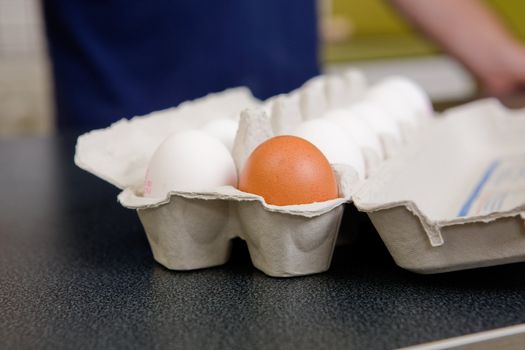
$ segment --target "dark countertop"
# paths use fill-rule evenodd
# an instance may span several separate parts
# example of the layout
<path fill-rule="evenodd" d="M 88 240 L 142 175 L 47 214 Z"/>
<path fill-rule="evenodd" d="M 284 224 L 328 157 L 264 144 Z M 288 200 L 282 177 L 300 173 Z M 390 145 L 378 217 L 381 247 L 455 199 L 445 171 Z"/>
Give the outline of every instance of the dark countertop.
<path fill-rule="evenodd" d="M 324 274 L 290 279 L 270 278 L 253 268 L 243 242 L 236 241 L 231 261 L 225 266 L 191 272 L 172 272 L 154 262 L 145 235 L 135 212 L 122 207 L 116 202 L 117 189 L 97 178 L 75 167 L 73 160 L 75 138 L 71 134 L 45 138 L 28 138 L 0 142 L 0 182 L 3 186 L 0 210 L 0 348 L 269 348 L 326 348 L 384 349 L 405 346 L 525 322 L 525 263 L 436 275 L 418 275 L 397 268 L 365 216 L 354 212 L 349 205 L 342 229 L 357 225 L 361 232 L 354 245 L 336 248 L 331 269 Z"/>

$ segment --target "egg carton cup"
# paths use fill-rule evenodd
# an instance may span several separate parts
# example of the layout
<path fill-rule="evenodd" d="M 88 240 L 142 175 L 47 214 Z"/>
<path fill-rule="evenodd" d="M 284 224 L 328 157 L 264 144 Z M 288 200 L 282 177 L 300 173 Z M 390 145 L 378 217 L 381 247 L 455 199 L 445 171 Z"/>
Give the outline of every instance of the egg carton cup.
<path fill-rule="evenodd" d="M 508 110 L 496 100 L 488 99 L 475 102 L 449 110 L 438 118 L 428 121 L 428 127 L 421 131 L 417 138 L 394 157 L 386 161 L 376 173 L 360 184 L 352 194 L 353 200 L 358 210 L 367 212 L 389 251 L 398 265 L 413 272 L 428 274 L 525 261 L 525 110 L 516 111 Z"/>
<path fill-rule="evenodd" d="M 179 270 L 190 270 L 220 265 L 228 262 L 232 238 L 239 237 L 246 241 L 252 262 L 256 267 L 268 275 L 278 277 L 284 277 L 311 274 L 324 271 L 329 268 L 343 211 L 343 199 L 334 200 L 319 206 L 313 205 L 309 208 L 299 208 L 273 207 L 266 204 L 262 198 L 246 195 L 241 192 L 236 193 L 231 187 L 218 193 L 181 193 L 171 192 L 167 202 L 159 205 L 136 207 L 140 219 L 144 227 L 155 258 L 158 262 L 170 269 Z M 118 199 L 127 207 L 126 196 L 133 193 L 123 193 Z"/>
<path fill-rule="evenodd" d="M 240 113 L 239 126 L 232 153 L 237 169 L 242 169 L 243 164 L 256 146 L 274 135 L 271 119 L 261 107 L 261 103 L 253 98 L 246 89 L 233 89 L 184 104 L 179 107 L 145 116 L 117 122 L 107 129 L 96 130 L 81 136 L 77 143 L 75 161 L 78 166 L 100 177 L 122 189 L 117 199 L 123 206 L 136 210 L 147 235 L 155 260 L 169 269 L 178 270 L 189 270 L 221 265 L 228 261 L 232 239 L 237 236 L 245 240 L 254 266 L 270 276 L 283 277 L 319 273 L 329 268 L 345 204 L 351 200 L 351 190 L 359 180 L 354 169 L 345 165 L 331 164 L 337 179 L 340 198 L 324 202 L 301 205 L 277 206 L 267 204 L 260 196 L 242 192 L 230 186 L 223 186 L 211 192 L 171 192 L 161 199 L 142 196 L 144 178 L 149 160 L 156 148 L 169 133 L 197 127 L 214 118 L 229 116 L 237 119 L 241 110 L 247 107 L 253 107 Z"/>

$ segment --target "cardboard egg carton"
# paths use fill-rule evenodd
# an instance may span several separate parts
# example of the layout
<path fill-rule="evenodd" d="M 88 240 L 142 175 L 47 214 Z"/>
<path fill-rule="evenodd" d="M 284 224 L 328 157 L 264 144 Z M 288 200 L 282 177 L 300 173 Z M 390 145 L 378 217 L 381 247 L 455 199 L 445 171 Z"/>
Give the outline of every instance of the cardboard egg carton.
<path fill-rule="evenodd" d="M 420 273 L 435 273 L 516 262 L 525 260 L 525 111 L 510 111 L 495 100 L 489 99 L 475 102 L 449 110 L 438 118 L 428 121 L 429 125 L 399 153 L 383 164 L 381 169 L 364 182 L 353 194 L 353 202 L 359 210 L 367 212 L 370 218 L 397 264 L 406 269 Z"/>
<path fill-rule="evenodd" d="M 352 71 L 340 76 L 325 76 L 314 78 L 299 89 L 263 102 L 255 100 L 246 89 L 234 89 L 186 103 L 176 108 L 133 119 L 120 121 L 106 129 L 94 131 L 79 137 L 75 159 L 77 165 L 122 189 L 117 199 L 127 208 L 136 209 L 146 232 L 155 260 L 170 269 L 188 270 L 220 265 L 228 261 L 232 238 L 239 237 L 246 241 L 253 264 L 266 274 L 279 277 L 303 275 L 321 272 L 329 268 L 345 204 L 353 201 L 359 210 L 367 212 L 393 257 L 401 267 L 420 273 L 432 273 L 525 260 L 523 213 L 525 201 L 524 184 L 499 207 L 488 207 L 478 212 L 472 211 L 479 192 L 472 189 L 488 159 L 505 159 L 505 167 L 520 166 L 519 149 L 524 147 L 520 137 L 524 130 L 525 121 L 492 100 L 479 102 L 449 111 L 438 118 L 422 118 L 416 123 L 396 120 L 396 133 L 387 128 L 379 130 L 377 135 L 381 143 L 381 152 L 363 147 L 362 152 L 365 159 L 367 179 L 359 179 L 351 165 L 331 164 L 338 180 L 340 198 L 326 202 L 291 206 L 274 206 L 266 204 L 261 197 L 226 186 L 207 193 L 171 192 L 164 199 L 142 197 L 143 180 L 149 159 L 162 140 L 173 132 L 200 127 L 205 121 L 227 117 L 238 120 L 239 126 L 232 153 L 237 169 L 241 169 L 249 155 L 258 144 L 275 135 L 287 134 L 304 121 L 322 117 L 329 112 L 362 101 L 368 89 L 360 72 Z M 472 204 L 466 209 L 461 208 L 461 216 L 456 212 L 463 199 Z"/>
<path fill-rule="evenodd" d="M 211 119 L 228 117 L 240 120 L 232 155 L 238 169 L 242 169 L 243 164 L 256 146 L 274 135 L 271 118 L 262 109 L 262 103 L 254 99 L 247 90 L 242 88 L 229 90 L 186 103 L 176 108 L 117 122 L 108 128 L 90 132 L 79 137 L 76 148 L 75 161 L 77 165 L 122 189 L 117 199 L 123 206 L 136 210 L 143 225 L 155 259 L 167 268 L 177 270 L 190 270 L 220 265 L 228 262 L 232 238 L 239 237 L 246 241 L 253 264 L 267 275 L 282 277 L 310 274 L 324 271 L 329 268 L 343 212 L 343 204 L 350 200 L 350 184 L 357 182 L 355 171 L 346 166 L 332 165 L 339 187 L 339 198 L 325 202 L 302 205 L 278 206 L 266 204 L 261 197 L 240 191 L 230 186 L 223 186 L 211 192 L 184 192 L 172 191 L 163 198 L 143 197 L 143 184 L 148 162 L 157 146 L 171 133 L 196 128 Z M 252 109 L 239 112 L 248 107 Z"/>

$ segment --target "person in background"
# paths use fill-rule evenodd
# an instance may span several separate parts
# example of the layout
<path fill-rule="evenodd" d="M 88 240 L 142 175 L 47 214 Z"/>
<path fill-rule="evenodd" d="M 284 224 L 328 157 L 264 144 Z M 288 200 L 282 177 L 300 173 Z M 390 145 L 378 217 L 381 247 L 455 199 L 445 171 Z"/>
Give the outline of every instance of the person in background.
<path fill-rule="evenodd" d="M 525 88 L 525 45 L 512 36 L 495 15 L 485 6 L 481 0 L 390 0 L 407 19 L 413 23 L 450 54 L 458 59 L 477 79 L 483 92 L 489 95 L 501 95 Z"/>
<path fill-rule="evenodd" d="M 56 108 L 58 127 L 64 129 L 88 129 L 108 126 L 112 122 L 125 117 L 131 117 L 174 106 L 181 102 L 232 87 L 244 85 L 250 88 L 256 97 L 264 98 L 293 89 L 311 77 L 319 74 L 315 0 L 166 0 L 144 1 L 116 0 L 45 0 L 43 4 L 50 54 L 53 67 Z"/>
<path fill-rule="evenodd" d="M 316 0 L 178 0 L 157 0 L 153 2 L 118 0 L 45 0 L 43 6 L 54 78 L 55 101 L 58 127 L 62 129 L 88 129 L 104 127 L 121 118 L 144 114 L 177 105 L 181 102 L 231 87 L 244 85 L 250 88 L 256 97 L 264 99 L 273 95 L 290 91 L 319 73 Z M 525 85 L 525 47 L 510 35 L 498 20 L 483 4 L 476 0 L 391 0 L 392 4 L 413 23 L 464 64 L 475 76 L 486 93 L 495 95 L 508 93 Z"/>

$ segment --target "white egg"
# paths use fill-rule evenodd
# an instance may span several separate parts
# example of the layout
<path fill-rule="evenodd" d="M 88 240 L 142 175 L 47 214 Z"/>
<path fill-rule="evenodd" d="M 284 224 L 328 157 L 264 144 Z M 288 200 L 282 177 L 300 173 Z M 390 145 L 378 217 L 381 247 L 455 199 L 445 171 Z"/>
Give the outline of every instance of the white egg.
<path fill-rule="evenodd" d="M 202 130 L 212 136 L 220 140 L 227 148 L 231 152 L 238 127 L 238 123 L 230 119 L 220 119 L 209 122 L 202 127 Z"/>
<path fill-rule="evenodd" d="M 358 144 L 347 136 L 336 124 L 326 120 L 315 119 L 302 123 L 291 134 L 303 138 L 315 145 L 325 156 L 331 164 L 346 164 L 352 166 L 356 171 L 361 179 L 365 177 L 365 164 L 362 152 Z"/>
<path fill-rule="evenodd" d="M 329 121 L 339 126 L 347 134 L 349 138 L 354 140 L 362 149 L 367 148 L 371 149 L 382 159 L 385 157 L 378 134 L 374 132 L 374 130 L 371 125 L 358 115 L 353 114 L 346 108 L 344 109 L 338 109 L 330 111 L 325 114 L 325 118 Z"/>
<path fill-rule="evenodd" d="M 196 192 L 208 192 L 224 185 L 237 186 L 237 177 L 236 168 L 232 156 L 225 146 L 218 140 L 201 131 L 195 130 L 189 130 L 170 135 L 161 143 L 151 158 L 146 174 L 144 186 L 144 197 L 165 197 L 168 192 L 173 191 Z"/>
<path fill-rule="evenodd" d="M 412 80 L 408 78 L 400 76 L 393 76 L 385 79 L 383 82 L 384 85 L 389 87 L 392 90 L 397 92 L 405 100 L 407 104 L 411 104 L 417 113 L 418 117 L 423 118 L 427 118 L 433 116 L 434 113 L 431 100 L 425 91 L 416 83 Z"/>
<path fill-rule="evenodd" d="M 383 82 L 375 85 L 368 91 L 364 99 L 374 104 L 381 109 L 398 123 L 403 123 L 416 126 L 419 122 L 419 120 L 416 109 L 411 103 L 406 101 L 405 97 L 400 95 L 398 91 L 390 85 Z"/>
<path fill-rule="evenodd" d="M 364 101 L 347 108 L 348 113 L 354 117 L 352 118 L 358 118 L 368 123 L 377 135 L 388 135 L 399 143 L 403 142 L 402 141 L 401 129 L 394 119 L 389 116 L 385 111 L 369 101 Z"/>

